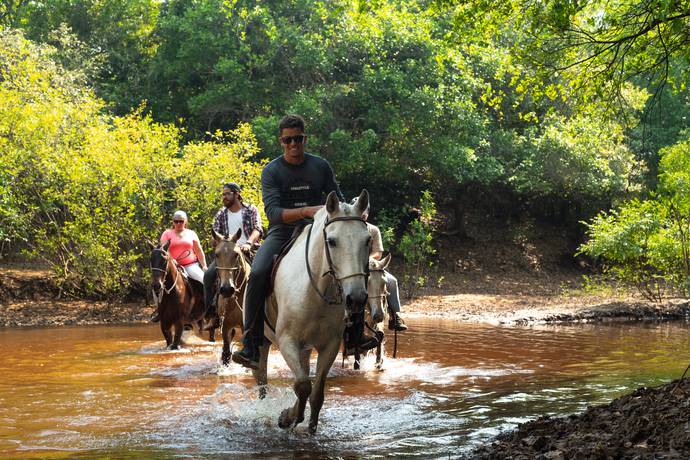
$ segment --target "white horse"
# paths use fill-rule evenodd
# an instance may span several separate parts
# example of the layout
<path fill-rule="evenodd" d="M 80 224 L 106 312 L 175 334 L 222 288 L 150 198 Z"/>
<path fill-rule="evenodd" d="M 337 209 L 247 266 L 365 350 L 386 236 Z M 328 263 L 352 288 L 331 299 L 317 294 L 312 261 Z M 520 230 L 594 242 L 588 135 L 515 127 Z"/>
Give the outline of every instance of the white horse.
<path fill-rule="evenodd" d="M 385 277 L 385 270 L 388 266 L 392 256 L 389 254 L 381 260 L 369 259 L 369 266 L 368 295 L 368 310 L 367 312 L 372 324 L 377 324 L 383 322 L 387 308 L 387 297 L 389 293 L 387 289 L 387 285 Z"/>
<path fill-rule="evenodd" d="M 308 398 L 310 405 L 309 432 L 316 433 L 319 413 L 324 401 L 324 389 L 327 375 L 338 353 L 349 313 L 363 310 L 367 297 L 367 281 L 368 261 L 371 239 L 362 215 L 367 208 L 369 199 L 367 191 L 363 190 L 355 204 L 351 205 L 339 202 L 336 194 L 332 192 L 328 195 L 325 207 L 315 214 L 314 223 L 305 228 L 276 270 L 273 294 L 268 299 L 267 319 L 274 331 L 267 330 L 269 339 L 276 344 L 295 377 L 294 390 L 298 399 L 293 407 L 283 410 L 279 418 L 279 427 L 286 428 L 295 426 L 304 420 L 304 412 Z M 269 346 L 261 346 L 261 358 L 255 376 L 259 385 L 266 384 L 266 366 Z M 310 379 L 310 356 L 314 348 L 319 353 L 313 385 Z"/>
<path fill-rule="evenodd" d="M 385 275 L 385 271 L 391 259 L 391 255 L 389 254 L 381 260 L 369 259 L 369 275 L 367 288 L 368 292 L 368 297 L 363 319 L 364 321 L 362 334 L 364 339 L 359 343 L 367 343 L 366 348 L 358 350 L 350 345 L 345 351 L 346 356 L 354 356 L 354 370 L 360 369 L 360 363 L 361 357 L 366 356 L 372 348 L 376 348 L 376 360 L 375 365 L 378 369 L 382 369 L 383 359 L 383 344 L 385 335 L 383 329 L 382 323 L 386 317 L 388 292 Z"/>

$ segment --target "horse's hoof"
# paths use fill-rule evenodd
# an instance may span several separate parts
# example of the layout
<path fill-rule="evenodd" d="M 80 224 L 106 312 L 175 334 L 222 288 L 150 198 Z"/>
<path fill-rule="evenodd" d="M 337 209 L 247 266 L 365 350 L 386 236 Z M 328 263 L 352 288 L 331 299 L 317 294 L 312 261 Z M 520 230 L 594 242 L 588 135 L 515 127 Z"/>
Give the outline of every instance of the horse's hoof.
<path fill-rule="evenodd" d="M 223 352 L 221 356 L 221 359 L 222 363 L 224 366 L 228 366 L 230 362 L 230 358 L 231 354 L 228 352 Z"/>
<path fill-rule="evenodd" d="M 180 346 L 173 344 L 171 345 L 170 345 L 169 349 L 172 350 L 178 350 Z"/>
<path fill-rule="evenodd" d="M 289 409 L 284 409 L 281 413 L 279 417 L 278 424 L 279 427 L 285 429 L 289 428 L 292 425 L 289 414 Z"/>
<path fill-rule="evenodd" d="M 310 422 L 309 425 L 308 429 L 309 433 L 313 435 L 316 434 L 317 428 L 317 422 Z"/>

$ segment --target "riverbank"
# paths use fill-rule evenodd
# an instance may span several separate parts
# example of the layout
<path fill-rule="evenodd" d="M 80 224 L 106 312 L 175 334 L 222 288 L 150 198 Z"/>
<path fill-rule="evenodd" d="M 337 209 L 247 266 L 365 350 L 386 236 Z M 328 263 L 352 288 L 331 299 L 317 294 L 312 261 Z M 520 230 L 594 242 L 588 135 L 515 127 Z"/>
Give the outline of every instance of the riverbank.
<path fill-rule="evenodd" d="M 569 458 L 606 458 L 673 459 L 690 458 L 690 378 L 653 388 L 640 388 L 605 405 L 590 407 L 583 413 L 566 417 L 542 417 L 519 426 L 516 430 L 499 435 L 494 442 L 480 447 L 466 457 L 473 459 L 545 459 L 553 460 Z"/>
<path fill-rule="evenodd" d="M 505 273 L 498 283 L 493 276 L 447 271 L 442 285 L 427 286 L 417 291 L 414 297 L 403 296 L 404 317 L 437 316 L 469 322 L 510 325 L 522 325 L 540 323 L 619 320 L 681 320 L 690 318 L 690 302 L 686 299 L 672 299 L 656 304 L 632 295 L 610 297 L 584 294 L 577 291 L 581 282 L 581 274 L 576 271 L 565 271 L 547 276 L 536 273 Z M 128 302 L 114 302 L 67 298 L 60 293 L 47 270 L 18 266 L 0 268 L 0 327 L 18 327 L 108 324 L 147 322 L 155 308 L 144 299 Z"/>

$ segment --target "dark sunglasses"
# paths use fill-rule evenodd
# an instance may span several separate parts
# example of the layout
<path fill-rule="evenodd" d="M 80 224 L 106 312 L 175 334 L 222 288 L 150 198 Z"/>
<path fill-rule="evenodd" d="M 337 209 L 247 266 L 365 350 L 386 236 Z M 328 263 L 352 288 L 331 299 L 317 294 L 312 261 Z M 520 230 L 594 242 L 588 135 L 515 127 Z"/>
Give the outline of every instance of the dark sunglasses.
<path fill-rule="evenodd" d="M 173 220 L 173 221 L 175 224 L 184 223 L 184 220 Z"/>
<path fill-rule="evenodd" d="M 305 135 L 295 135 L 293 136 L 284 136 L 280 137 L 281 144 L 282 143 L 288 145 L 292 143 L 301 144 L 303 143 L 306 137 Z"/>

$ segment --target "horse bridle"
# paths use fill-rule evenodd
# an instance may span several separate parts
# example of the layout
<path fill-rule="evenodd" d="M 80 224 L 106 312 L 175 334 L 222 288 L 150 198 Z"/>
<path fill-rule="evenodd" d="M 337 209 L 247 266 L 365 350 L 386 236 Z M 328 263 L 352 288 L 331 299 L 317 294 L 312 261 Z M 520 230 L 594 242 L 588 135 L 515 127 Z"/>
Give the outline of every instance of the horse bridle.
<path fill-rule="evenodd" d="M 155 305 L 158 307 L 162 298 L 166 294 L 170 294 L 176 286 L 179 278 L 179 272 L 177 269 L 175 279 L 171 287 L 168 289 L 165 288 L 165 284 L 167 276 L 167 263 L 170 259 L 168 252 L 161 248 L 154 248 L 153 251 L 162 253 L 166 262 L 166 269 L 162 269 L 157 267 L 150 266 L 151 271 L 158 271 L 163 273 L 162 286 L 162 291 L 160 295 L 156 294 L 155 290 L 152 286 L 152 294 Z M 172 259 L 174 264 L 176 264 L 176 260 Z"/>
<path fill-rule="evenodd" d="M 325 250 L 328 269 L 322 276 L 330 275 L 334 279 L 336 286 L 336 294 L 329 298 L 319 290 L 312 273 L 309 262 L 309 246 L 312 229 L 314 225 L 313 223 L 310 225 L 305 246 L 305 260 L 308 274 L 312 288 L 316 291 L 320 298 L 330 305 L 341 304 L 343 301 L 342 295 L 343 291 L 341 281 L 348 278 L 358 276 L 365 276 L 365 282 L 368 278 L 369 270 L 367 263 L 365 272 L 357 272 L 340 277 L 337 276 L 334 269 L 326 234 L 326 227 L 336 222 L 347 221 L 358 221 L 362 223 L 366 226 L 366 221 L 360 217 L 352 216 L 344 216 L 331 219 L 326 216 L 326 222 L 322 230 L 324 241 Z"/>
<path fill-rule="evenodd" d="M 382 294 L 375 296 L 368 296 L 369 299 L 386 298 L 389 294 L 385 280 L 384 281 L 384 288 Z M 376 272 L 385 272 L 385 270 L 383 269 L 369 269 L 369 273 Z"/>
<path fill-rule="evenodd" d="M 247 283 L 249 277 L 245 277 L 244 281 L 241 285 L 237 286 L 237 281 L 235 278 L 239 276 L 240 270 L 240 263 L 238 260 L 237 266 L 233 267 L 224 267 L 216 266 L 216 270 L 229 270 L 231 273 L 233 281 L 235 284 L 235 291 L 232 297 Z M 237 272 L 237 275 L 232 275 L 233 270 Z M 239 257 L 245 257 L 240 251 Z M 235 247 L 239 244 L 236 242 Z M 220 277 L 217 278 L 220 280 Z"/>

